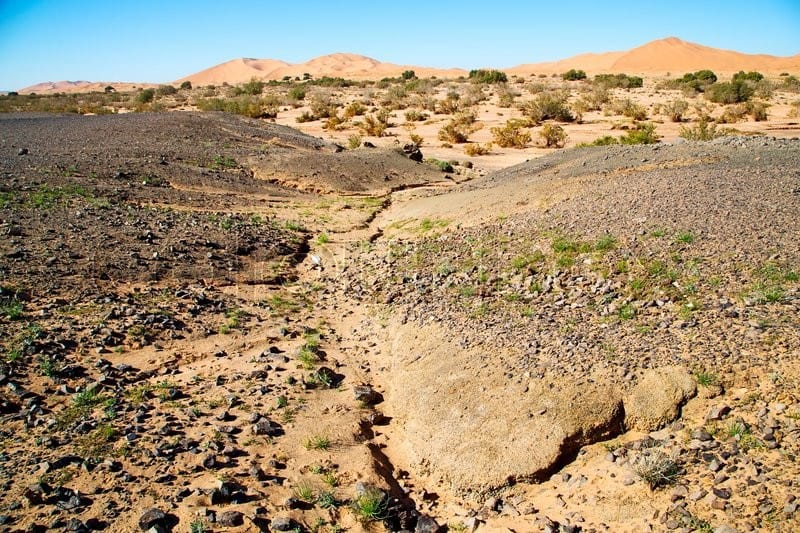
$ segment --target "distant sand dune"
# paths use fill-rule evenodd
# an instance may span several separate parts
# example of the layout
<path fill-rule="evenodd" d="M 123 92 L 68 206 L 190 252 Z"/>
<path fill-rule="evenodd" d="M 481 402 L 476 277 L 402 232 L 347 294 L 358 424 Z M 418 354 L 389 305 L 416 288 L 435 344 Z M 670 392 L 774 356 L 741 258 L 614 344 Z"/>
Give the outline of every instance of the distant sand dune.
<path fill-rule="evenodd" d="M 520 65 L 506 70 L 509 74 L 524 75 L 535 73 L 548 74 L 564 72 L 572 68 L 583 69 L 589 74 L 606 73 L 617 73 L 668 74 L 678 75 L 691 71 L 710 69 L 719 74 L 728 74 L 743 70 L 756 70 L 766 74 L 778 74 L 784 72 L 797 72 L 800 68 L 800 54 L 788 57 L 780 57 L 762 54 L 756 55 L 718 49 L 684 41 L 675 37 L 669 37 L 664 39 L 653 41 L 628 51 L 593 54 L 583 54 L 555 62 Z"/>
<path fill-rule="evenodd" d="M 558 61 L 519 65 L 505 69 L 508 74 L 526 76 L 533 74 L 559 74 L 573 68 L 585 70 L 590 75 L 601 73 L 620 73 L 656 75 L 680 75 L 686 72 L 707 68 L 724 75 L 743 70 L 756 70 L 766 74 L 775 75 L 785 72 L 800 74 L 800 54 L 788 57 L 780 57 L 762 54 L 750 54 L 718 49 L 684 41 L 675 37 L 668 37 L 625 51 L 582 54 Z M 335 53 L 318 57 L 302 63 L 292 64 L 280 60 L 243 58 L 230 60 L 176 80 L 174 85 L 189 80 L 195 86 L 243 83 L 254 78 L 262 80 L 279 80 L 285 77 L 303 77 L 306 73 L 315 78 L 327 76 L 361 80 L 371 80 L 399 76 L 403 71 L 412 70 L 420 77 L 454 78 L 467 75 L 466 70 L 456 68 L 444 69 L 386 63 L 361 55 L 346 53 Z M 130 90 L 136 87 L 146 87 L 154 84 L 139 84 L 77 81 L 73 82 L 63 81 L 42 83 L 19 90 L 24 93 L 80 92 L 102 90 L 108 84 L 119 90 Z"/>

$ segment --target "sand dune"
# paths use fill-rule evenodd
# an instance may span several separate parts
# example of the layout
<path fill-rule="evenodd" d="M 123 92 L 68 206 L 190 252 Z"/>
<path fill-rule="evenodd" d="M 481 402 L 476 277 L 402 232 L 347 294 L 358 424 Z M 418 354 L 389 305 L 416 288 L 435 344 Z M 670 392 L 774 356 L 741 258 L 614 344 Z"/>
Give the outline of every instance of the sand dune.
<path fill-rule="evenodd" d="M 466 75 L 467 71 L 460 69 L 440 69 L 384 63 L 362 55 L 346 53 L 335 53 L 318 57 L 302 63 L 292 64 L 276 60 L 235 59 L 177 80 L 176 83 L 188 80 L 196 85 L 219 84 L 223 82 L 240 83 L 255 78 L 265 80 L 280 80 L 287 76 L 293 78 L 308 74 L 315 78 L 326 76 L 337 77 L 344 77 L 357 80 L 399 76 L 404 71 L 413 69 L 418 76 L 450 78 Z"/>
<path fill-rule="evenodd" d="M 124 92 L 133 91 L 140 88 L 154 87 L 156 84 L 146 83 L 118 82 L 66 81 L 44 82 L 21 89 L 18 92 L 22 94 L 28 94 L 32 93 L 41 94 L 69 93 L 84 92 L 102 92 L 109 85 L 119 92 Z"/>
<path fill-rule="evenodd" d="M 629 50 L 596 54 L 582 54 L 559 61 L 520 65 L 506 70 L 509 74 L 521 75 L 562 73 L 572 68 L 584 69 L 588 74 L 611 73 L 676 74 L 703 69 L 710 69 L 719 74 L 728 74 L 742 70 L 756 70 L 763 73 L 774 74 L 785 72 L 797 72 L 800 68 L 800 54 L 788 57 L 780 57 L 762 54 L 756 55 L 718 49 L 684 41 L 675 37 L 663 38 Z"/>
<path fill-rule="evenodd" d="M 601 53 L 586 53 L 557 61 L 520 65 L 505 69 L 508 74 L 526 76 L 533 74 L 560 74 L 572 68 L 585 70 L 588 74 L 625 72 L 631 74 L 662 75 L 668 74 L 677 75 L 702 69 L 710 69 L 723 76 L 740 70 L 756 70 L 766 74 L 776 75 L 783 72 L 800 73 L 800 54 L 788 57 L 781 57 L 762 54 L 746 54 L 734 51 L 718 49 L 684 41 L 673 36 L 664 39 L 656 40 L 630 50 Z M 280 60 L 243 58 L 234 59 L 178 79 L 173 84 L 189 81 L 195 86 L 243 83 L 253 78 L 264 80 L 279 80 L 285 77 L 302 78 L 307 74 L 315 78 L 327 76 L 361 80 L 372 80 L 399 76 L 403 71 L 412 70 L 420 77 L 456 78 L 467 74 L 466 70 L 456 68 L 444 69 L 386 63 L 362 55 L 346 53 L 335 53 L 318 57 L 302 63 L 292 64 Z M 101 90 L 108 84 L 119 90 L 131 90 L 137 87 L 147 87 L 153 84 L 143 84 L 73 81 L 42 83 L 19 90 L 23 93 L 83 92 Z"/>

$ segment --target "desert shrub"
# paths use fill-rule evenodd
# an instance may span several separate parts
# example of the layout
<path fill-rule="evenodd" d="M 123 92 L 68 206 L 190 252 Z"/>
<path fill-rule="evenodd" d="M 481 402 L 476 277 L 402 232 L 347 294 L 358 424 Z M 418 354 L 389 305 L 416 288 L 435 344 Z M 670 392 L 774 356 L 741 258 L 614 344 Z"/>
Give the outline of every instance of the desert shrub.
<path fill-rule="evenodd" d="M 459 144 L 467 142 L 469 134 L 471 133 L 469 125 L 461 123 L 454 119 L 452 119 L 438 131 L 438 139 L 442 141 L 454 144 Z"/>
<path fill-rule="evenodd" d="M 740 71 L 732 76 L 732 82 L 742 81 L 741 82 L 747 81 L 758 82 L 764 79 L 763 74 L 755 71 L 746 72 Z"/>
<path fill-rule="evenodd" d="M 679 136 L 687 140 L 708 141 L 718 137 L 724 136 L 727 132 L 717 128 L 717 124 L 704 115 L 694 126 L 682 126 L 679 132 Z"/>
<path fill-rule="evenodd" d="M 491 152 L 492 143 L 488 143 L 484 145 L 477 143 L 472 143 L 465 145 L 464 150 L 465 154 L 469 156 L 480 156 L 488 154 Z"/>
<path fill-rule="evenodd" d="M 800 100 L 798 100 L 791 103 L 788 115 L 789 118 L 795 118 L 800 117 Z"/>
<path fill-rule="evenodd" d="M 567 134 L 561 126 L 552 124 L 545 124 L 539 134 L 545 142 L 545 147 L 550 148 L 550 147 L 559 148 L 563 147 L 567 138 Z"/>
<path fill-rule="evenodd" d="M 427 120 L 429 117 L 427 114 L 415 109 L 405 111 L 405 117 L 406 121 L 411 122 L 419 122 Z"/>
<path fill-rule="evenodd" d="M 332 131 L 336 131 L 344 129 L 346 121 L 346 119 L 340 116 L 335 112 L 329 116 L 328 120 L 324 123 L 322 127 L 327 130 Z"/>
<path fill-rule="evenodd" d="M 754 90 L 747 82 L 741 81 L 725 82 L 715 83 L 709 86 L 705 91 L 706 98 L 711 101 L 716 103 L 729 104 L 744 102 L 748 101 L 752 97 Z"/>
<path fill-rule="evenodd" d="M 415 146 L 420 147 L 423 145 L 424 141 L 423 137 L 415 133 L 411 132 L 409 135 L 410 140 L 412 144 L 417 145 Z"/>
<path fill-rule="evenodd" d="M 714 72 L 709 70 L 701 70 L 693 73 L 687 73 L 679 80 L 679 83 L 686 87 L 690 88 L 697 92 L 703 92 L 707 87 L 716 82 L 718 78 Z"/>
<path fill-rule="evenodd" d="M 159 85 L 156 91 L 156 96 L 162 96 L 173 95 L 177 93 L 177 89 L 171 85 Z"/>
<path fill-rule="evenodd" d="M 279 103 L 276 97 L 262 97 L 250 95 L 242 95 L 237 97 L 221 99 L 219 98 L 201 99 L 197 103 L 198 108 L 204 111 L 221 111 L 246 116 L 252 118 L 277 118 Z"/>
<path fill-rule="evenodd" d="M 664 106 L 665 114 L 669 117 L 672 122 L 682 122 L 684 116 L 688 109 L 688 103 L 684 100 L 676 100 L 670 101 Z"/>
<path fill-rule="evenodd" d="M 584 143 L 578 146 L 605 146 L 619 144 L 619 139 L 612 136 L 607 135 L 598 138 L 588 144 Z"/>
<path fill-rule="evenodd" d="M 410 80 L 416 78 L 416 73 L 412 70 L 407 70 L 402 72 L 401 77 L 404 80 Z"/>
<path fill-rule="evenodd" d="M 505 83 L 508 81 L 507 76 L 504 72 L 492 69 L 491 70 L 485 69 L 478 69 L 469 71 L 469 80 L 476 83 Z"/>
<path fill-rule="evenodd" d="M 348 119 L 352 118 L 356 116 L 360 116 L 364 115 L 367 109 L 364 105 L 357 101 L 349 104 L 344 110 L 344 118 Z"/>
<path fill-rule="evenodd" d="M 329 118 L 336 114 L 339 104 L 331 100 L 330 96 L 323 94 L 316 94 L 311 100 L 309 107 L 314 117 L 319 118 Z"/>
<path fill-rule="evenodd" d="M 243 84 L 239 88 L 242 94 L 255 95 L 261 94 L 265 85 L 263 81 L 258 80 L 255 78 L 251 78 L 251 80 Z"/>
<path fill-rule="evenodd" d="M 770 105 L 764 102 L 756 101 L 751 101 L 747 103 L 748 112 L 753 120 L 757 122 L 762 121 L 766 121 L 768 118 L 767 110 Z"/>
<path fill-rule="evenodd" d="M 311 122 L 317 120 L 317 116 L 316 118 L 312 113 L 308 111 L 304 111 L 297 117 L 296 118 L 296 122 L 301 123 Z"/>
<path fill-rule="evenodd" d="M 520 95 L 520 94 L 512 89 L 506 84 L 502 84 L 497 87 L 496 93 L 498 97 L 498 106 L 502 108 L 510 108 L 514 103 L 514 98 Z"/>
<path fill-rule="evenodd" d="M 446 173 L 450 173 L 454 172 L 454 167 L 450 162 L 446 161 L 439 160 L 434 158 L 424 160 L 429 164 L 437 168 Z"/>
<path fill-rule="evenodd" d="M 439 114 L 453 114 L 459 111 L 461 107 L 460 100 L 460 95 L 454 91 L 450 91 L 444 99 L 436 102 L 435 112 Z"/>
<path fill-rule="evenodd" d="M 773 95 L 776 88 L 775 84 L 769 80 L 763 79 L 759 81 L 754 83 L 753 82 L 754 96 L 760 98 L 767 100 L 771 99 Z"/>
<path fill-rule="evenodd" d="M 601 110 L 603 105 L 609 102 L 610 97 L 610 93 L 608 88 L 602 85 L 594 85 L 580 97 L 575 104 L 574 107 L 578 112 L 596 111 Z"/>
<path fill-rule="evenodd" d="M 362 123 L 359 124 L 359 128 L 365 135 L 377 137 L 382 137 L 385 133 L 386 129 L 390 127 L 389 120 L 389 114 L 388 110 L 383 109 L 374 114 L 365 115 Z"/>
<path fill-rule="evenodd" d="M 462 100 L 463 107 L 472 107 L 484 101 L 488 100 L 488 95 L 484 90 L 485 84 L 473 84 L 467 88 L 466 94 Z"/>
<path fill-rule="evenodd" d="M 361 136 L 355 134 L 348 136 L 348 148 L 351 149 L 355 149 L 361 146 L 362 140 Z"/>
<path fill-rule="evenodd" d="M 783 80 L 781 88 L 783 90 L 793 92 L 800 92 L 800 80 L 796 77 L 791 75 L 787 75 Z"/>
<path fill-rule="evenodd" d="M 296 101 L 301 101 L 305 99 L 306 95 L 306 91 L 304 87 L 294 86 L 289 89 L 287 93 L 287 97 L 291 100 Z"/>
<path fill-rule="evenodd" d="M 587 78 L 586 72 L 582 70 L 570 69 L 570 70 L 562 74 L 562 79 L 566 81 L 574 81 L 583 80 Z"/>
<path fill-rule="evenodd" d="M 192 85 L 191 81 L 187 80 L 186 80 L 178 87 L 182 90 L 190 90 L 192 89 Z"/>
<path fill-rule="evenodd" d="M 680 466 L 673 458 L 659 449 L 653 449 L 651 450 L 646 450 L 632 462 L 633 471 L 652 489 L 654 489 L 674 483 L 681 472 Z"/>
<path fill-rule="evenodd" d="M 405 100 L 407 93 L 405 89 L 402 85 L 394 85 L 389 87 L 385 96 L 381 101 L 382 105 L 390 109 L 402 109 L 408 106 Z"/>
<path fill-rule="evenodd" d="M 625 116 L 635 121 L 643 120 L 647 118 L 647 111 L 640 105 L 628 98 L 624 99 L 615 100 L 610 103 L 609 109 L 613 114 Z"/>
<path fill-rule="evenodd" d="M 538 124 L 545 120 L 555 120 L 561 122 L 571 122 L 575 120 L 575 117 L 567 104 L 567 97 L 564 93 L 546 92 L 538 95 L 531 101 L 526 102 L 521 106 L 521 110 L 524 115 L 529 118 L 532 123 Z"/>
<path fill-rule="evenodd" d="M 636 128 L 628 131 L 625 135 L 620 137 L 619 140 L 621 144 L 631 145 L 636 144 L 653 144 L 658 142 L 659 138 L 655 131 L 655 126 L 651 123 L 639 123 Z"/>
<path fill-rule="evenodd" d="M 593 81 L 595 85 L 608 88 L 621 88 L 626 89 L 642 87 L 643 85 L 643 78 L 636 76 L 630 76 L 621 73 L 619 74 L 600 74 L 595 76 Z"/>
<path fill-rule="evenodd" d="M 142 104 L 150 103 L 154 100 L 156 91 L 152 88 L 142 89 L 137 95 L 136 98 L 136 102 Z"/>
<path fill-rule="evenodd" d="M 524 148 L 527 144 L 531 142 L 531 134 L 525 129 L 526 123 L 521 120 L 513 119 L 506 122 L 505 126 L 490 128 L 493 135 L 494 143 L 503 148 Z"/>

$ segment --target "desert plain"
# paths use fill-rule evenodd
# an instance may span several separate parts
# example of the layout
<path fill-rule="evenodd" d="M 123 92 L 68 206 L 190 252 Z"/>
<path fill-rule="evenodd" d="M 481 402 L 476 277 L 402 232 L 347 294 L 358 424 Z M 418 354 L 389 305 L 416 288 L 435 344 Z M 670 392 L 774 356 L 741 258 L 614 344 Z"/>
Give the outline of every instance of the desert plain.
<path fill-rule="evenodd" d="M 708 49 L 670 37 L 630 51 L 582 56 L 556 63 L 462 72 L 389 65 L 351 54 L 336 54 L 298 65 L 272 60 L 235 60 L 167 84 L 45 84 L 0 97 L 0 387 L 0 531 L 793 531 L 800 528 L 800 225 L 800 61 Z"/>

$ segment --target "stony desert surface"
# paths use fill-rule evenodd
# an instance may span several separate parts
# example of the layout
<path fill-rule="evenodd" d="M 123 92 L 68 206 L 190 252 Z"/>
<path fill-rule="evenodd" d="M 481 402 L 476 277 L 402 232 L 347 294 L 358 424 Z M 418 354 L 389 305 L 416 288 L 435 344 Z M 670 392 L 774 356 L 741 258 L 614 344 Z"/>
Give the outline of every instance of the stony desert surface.
<path fill-rule="evenodd" d="M 745 80 L 746 100 L 715 102 L 710 83 L 697 90 L 671 76 L 566 79 L 542 71 L 492 79 L 423 77 L 415 72 L 375 81 L 314 77 L 296 80 L 256 80 L 71 94 L 0 96 L 0 451 L 0 531 L 566 531 L 792 531 L 800 529 L 800 362 L 800 147 L 798 119 L 800 84 L 789 72 Z M 262 61 L 247 68 L 290 68 Z"/>

